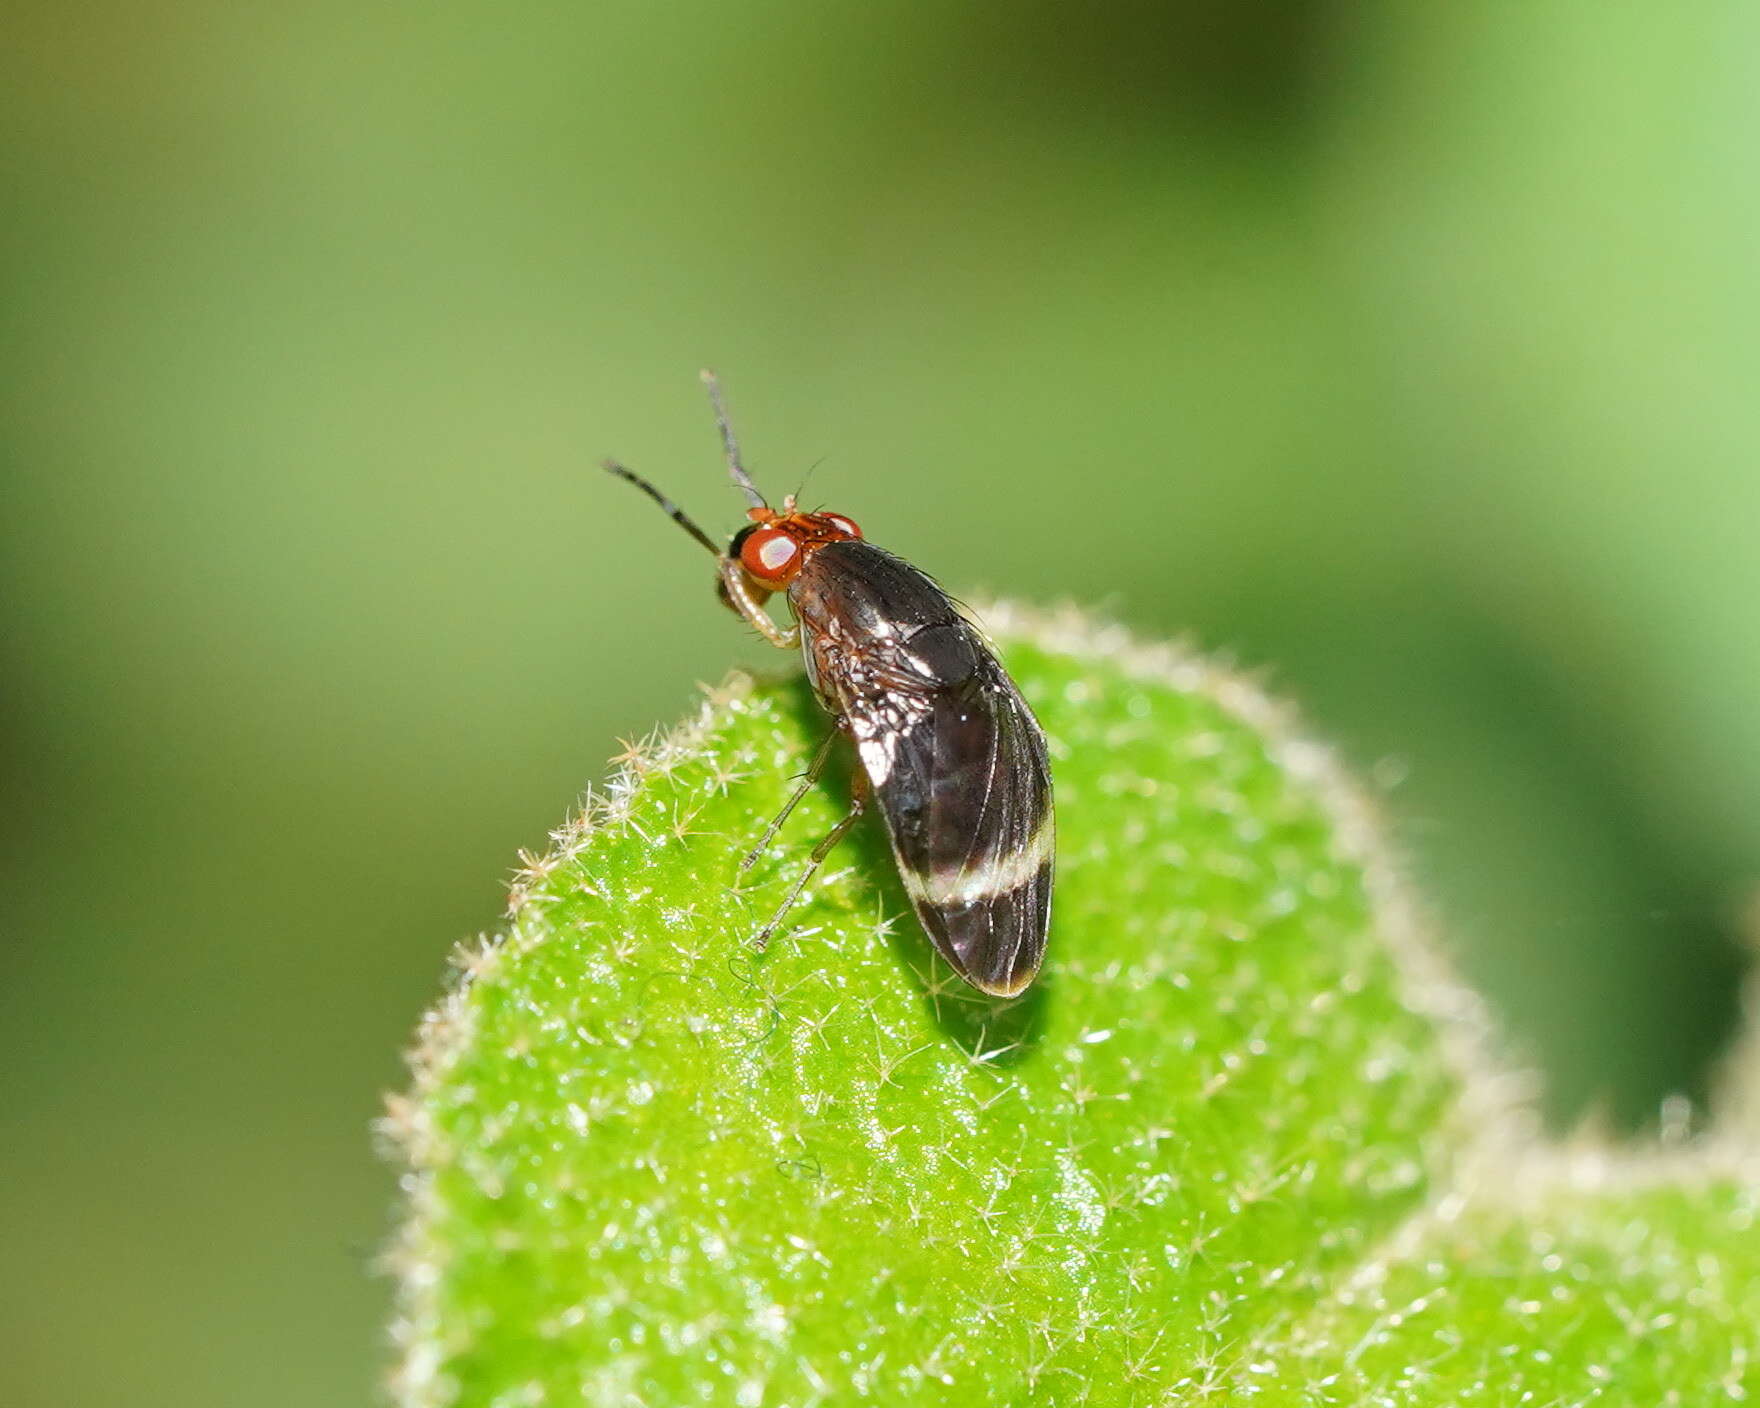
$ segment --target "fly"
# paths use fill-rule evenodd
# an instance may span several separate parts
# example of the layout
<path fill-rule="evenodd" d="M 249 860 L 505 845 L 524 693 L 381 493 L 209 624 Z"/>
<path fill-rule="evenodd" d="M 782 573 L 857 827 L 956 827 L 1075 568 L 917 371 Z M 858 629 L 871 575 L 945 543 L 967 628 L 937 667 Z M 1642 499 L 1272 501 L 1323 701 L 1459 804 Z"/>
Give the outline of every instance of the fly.
<path fill-rule="evenodd" d="M 854 775 L 850 811 L 816 845 L 782 905 L 753 941 L 760 949 L 781 923 L 818 867 L 871 803 L 877 802 L 904 888 L 933 945 L 967 983 L 988 994 L 1012 997 L 1031 984 L 1044 958 L 1050 910 L 1056 837 L 1046 738 L 1027 704 L 979 632 L 925 573 L 866 541 L 855 522 L 839 513 L 798 511 L 793 494 L 772 509 L 745 470 L 715 377 L 704 372 L 731 477 L 748 502 L 747 523 L 723 551 L 698 525 L 648 481 L 613 460 L 604 468 L 636 485 L 717 559 L 720 600 L 779 648 L 801 648 L 810 685 L 835 724 L 797 787 L 740 868 L 753 866 L 821 772 L 838 733 L 852 741 L 862 768 Z M 780 628 L 765 609 L 771 595 L 785 595 L 796 624 Z"/>

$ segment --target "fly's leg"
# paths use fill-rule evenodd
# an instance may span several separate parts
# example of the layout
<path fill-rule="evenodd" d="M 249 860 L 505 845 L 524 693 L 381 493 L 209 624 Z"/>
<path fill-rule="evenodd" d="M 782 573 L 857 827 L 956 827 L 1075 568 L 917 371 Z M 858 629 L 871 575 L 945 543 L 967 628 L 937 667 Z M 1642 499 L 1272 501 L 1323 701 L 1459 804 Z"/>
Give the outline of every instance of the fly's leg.
<path fill-rule="evenodd" d="M 799 647 L 801 636 L 798 624 L 785 629 L 778 626 L 763 608 L 762 603 L 750 588 L 743 569 L 735 558 L 723 558 L 721 565 L 721 584 L 729 605 L 771 643 L 779 648 L 794 649 Z"/>
<path fill-rule="evenodd" d="M 865 811 L 869 798 L 869 786 L 865 775 L 858 770 L 853 777 L 850 811 L 824 836 L 811 853 L 805 868 L 792 887 L 782 905 L 751 941 L 754 951 L 762 952 L 771 936 L 793 907 L 807 884 L 830 852 Z"/>
<path fill-rule="evenodd" d="M 834 728 L 820 748 L 803 776 L 799 785 L 769 824 L 756 846 L 740 863 L 739 872 L 743 874 L 751 869 L 770 845 L 778 831 L 801 800 L 816 782 L 822 772 L 838 734 L 838 729 Z"/>

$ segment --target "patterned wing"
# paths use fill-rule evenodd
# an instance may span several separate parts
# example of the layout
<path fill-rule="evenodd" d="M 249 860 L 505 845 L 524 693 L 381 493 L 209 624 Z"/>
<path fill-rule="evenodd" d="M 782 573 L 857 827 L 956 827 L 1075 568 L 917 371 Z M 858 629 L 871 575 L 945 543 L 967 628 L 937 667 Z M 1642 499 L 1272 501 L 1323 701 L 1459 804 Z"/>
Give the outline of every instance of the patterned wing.
<path fill-rule="evenodd" d="M 1055 834 L 1048 756 L 1042 730 L 1006 673 L 977 633 L 963 619 L 928 626 L 914 633 L 900 654 L 885 697 L 873 697 L 874 709 L 853 708 L 848 720 L 887 825 L 899 871 L 922 925 L 940 952 L 969 983 L 990 994 L 1014 995 L 1030 984 L 1043 959 L 1050 913 Z"/>

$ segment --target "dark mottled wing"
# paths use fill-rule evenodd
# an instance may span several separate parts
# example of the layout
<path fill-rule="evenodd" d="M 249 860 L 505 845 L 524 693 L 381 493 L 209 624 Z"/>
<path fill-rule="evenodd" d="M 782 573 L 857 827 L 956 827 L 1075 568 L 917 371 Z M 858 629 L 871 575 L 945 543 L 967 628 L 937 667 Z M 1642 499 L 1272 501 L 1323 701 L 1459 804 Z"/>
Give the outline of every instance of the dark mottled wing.
<path fill-rule="evenodd" d="M 856 740 L 890 834 L 902 880 L 929 937 L 963 978 L 987 993 L 1016 994 L 1030 984 L 1043 959 L 1050 913 L 1055 835 L 1049 766 L 1043 733 L 1005 671 L 973 628 L 958 618 L 918 630 L 899 652 L 907 677 L 894 678 L 893 705 L 903 726 L 884 736 Z"/>

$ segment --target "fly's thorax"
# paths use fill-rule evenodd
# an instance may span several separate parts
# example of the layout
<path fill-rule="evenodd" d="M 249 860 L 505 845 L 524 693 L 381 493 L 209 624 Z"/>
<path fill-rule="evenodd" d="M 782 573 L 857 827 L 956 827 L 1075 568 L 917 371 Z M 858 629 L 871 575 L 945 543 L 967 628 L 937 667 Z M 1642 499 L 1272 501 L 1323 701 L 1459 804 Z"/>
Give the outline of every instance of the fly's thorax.
<path fill-rule="evenodd" d="M 964 622 L 952 602 L 932 579 L 903 560 L 867 541 L 832 542 L 810 554 L 788 589 L 789 601 L 804 629 L 837 629 L 847 639 L 878 640 L 910 636 L 925 626 Z"/>

